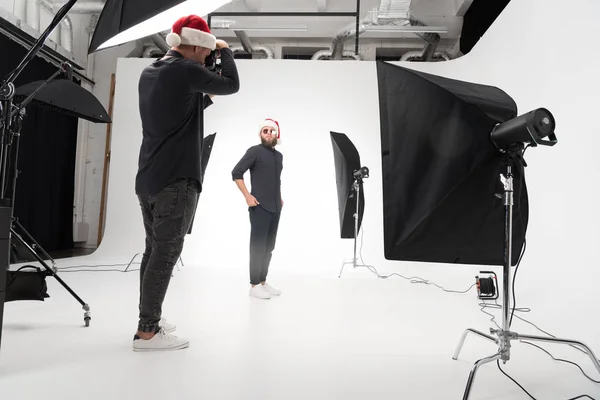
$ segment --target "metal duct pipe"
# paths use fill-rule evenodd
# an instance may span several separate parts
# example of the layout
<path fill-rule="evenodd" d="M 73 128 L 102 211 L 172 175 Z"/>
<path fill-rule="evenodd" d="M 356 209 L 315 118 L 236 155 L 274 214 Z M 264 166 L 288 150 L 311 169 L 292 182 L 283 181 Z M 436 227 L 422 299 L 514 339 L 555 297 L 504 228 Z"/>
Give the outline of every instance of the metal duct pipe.
<path fill-rule="evenodd" d="M 127 58 L 139 58 L 143 56 L 144 52 L 144 45 L 142 41 L 140 40 L 136 40 L 135 43 L 135 47 L 130 53 L 125 56 Z"/>
<path fill-rule="evenodd" d="M 413 59 L 423 60 L 423 56 L 424 52 L 416 51 L 411 51 L 404 53 L 400 59 L 400 61 L 409 61 Z M 445 52 L 435 52 L 432 57 L 433 58 L 442 58 L 449 62 L 450 58 Z"/>
<path fill-rule="evenodd" d="M 73 7 L 69 11 L 69 13 L 90 14 L 97 14 L 101 13 L 104 7 L 105 3 L 101 1 L 97 1 L 93 2 L 79 2 L 75 3 Z M 56 2 L 53 6 L 56 11 L 63 7 L 63 6 L 68 3 L 64 2 Z"/>
<path fill-rule="evenodd" d="M 350 24 L 338 32 L 333 39 L 331 49 L 331 53 L 332 59 L 338 60 L 342 58 L 344 43 L 348 38 L 354 37 L 358 34 L 364 33 L 366 29 L 366 24 L 372 23 L 372 18 L 369 14 L 369 16 L 365 18 L 359 22 L 359 28 L 358 32 L 357 32 L 355 23 Z"/>
<path fill-rule="evenodd" d="M 333 58 L 333 54 L 332 51 L 328 50 L 321 50 L 314 53 L 314 54 L 311 59 L 312 60 L 337 59 Z M 361 61 L 361 59 L 360 55 L 356 55 L 354 52 L 348 51 L 343 51 L 340 58 L 337 58 L 338 59 L 346 58 L 347 59 L 352 59 L 356 60 Z"/>
<path fill-rule="evenodd" d="M 259 45 L 253 45 L 252 48 L 252 52 L 255 53 L 259 52 L 265 55 L 266 59 L 274 59 L 274 52 L 269 48 L 265 46 Z M 243 47 L 233 47 L 229 49 L 233 52 L 234 56 L 237 53 L 243 52 L 247 52 L 245 48 Z"/>
<path fill-rule="evenodd" d="M 427 61 L 431 60 L 440 40 L 440 35 L 436 33 L 416 33 L 417 37 L 418 36 L 427 42 L 426 46 L 423 53 L 423 60 Z M 411 26 L 428 26 L 411 15 L 409 19 Z"/>
<path fill-rule="evenodd" d="M 140 40 L 143 50 L 141 54 L 143 58 L 156 58 L 164 56 L 167 50 L 161 49 L 156 43 L 156 39 L 152 35 L 143 38 Z M 134 50 L 132 53 L 140 53 Z M 136 43 L 136 47 L 138 46 Z"/>
<path fill-rule="evenodd" d="M 24 22 L 26 21 L 27 5 L 27 1 L 25 0 L 15 0 L 14 3 L 14 13 L 15 17 Z"/>
<path fill-rule="evenodd" d="M 235 35 L 237 36 L 240 41 L 242 46 L 247 53 L 251 53 L 253 52 L 253 48 L 250 39 L 245 31 L 238 30 L 234 30 Z"/>
<path fill-rule="evenodd" d="M 64 18 L 60 23 L 61 31 L 60 29 L 61 46 L 66 50 L 71 53 L 73 52 L 73 31 L 72 24 L 71 20 L 67 14 Z"/>
<path fill-rule="evenodd" d="M 39 0 L 27 0 L 26 5 L 26 21 L 27 25 L 34 29 L 36 31 L 40 32 L 40 4 Z"/>
<path fill-rule="evenodd" d="M 360 21 L 358 32 L 357 32 L 355 23 L 351 24 L 339 31 L 333 39 L 331 49 L 332 59 L 338 60 L 342 58 L 344 42 L 349 38 L 364 33 L 367 27 L 372 26 L 383 26 L 387 25 L 406 26 L 427 26 L 411 14 L 411 0 L 381 0 L 379 8 L 372 11 L 364 18 Z M 416 33 L 416 35 L 426 41 L 427 45 L 423 54 L 424 59 L 428 61 L 432 58 L 440 39 L 439 33 Z"/>
<path fill-rule="evenodd" d="M 159 57 L 164 55 L 164 52 L 159 48 L 153 44 L 150 45 L 144 48 L 142 55 L 143 58 L 152 58 Z"/>
<path fill-rule="evenodd" d="M 150 36 L 150 39 L 155 46 L 166 53 L 170 50 L 170 46 L 167 44 L 165 39 L 161 34 L 157 33 Z"/>
<path fill-rule="evenodd" d="M 60 29 L 58 33 L 59 43 L 65 50 L 72 53 L 73 49 L 73 35 L 72 24 L 71 20 L 68 15 L 64 15 L 66 16 L 61 21 L 59 25 Z M 55 14 L 52 3 L 47 0 L 28 0 L 33 1 L 39 4 L 39 7 L 43 7 L 45 9 L 54 16 Z M 38 32 L 40 24 L 38 19 L 37 26 L 38 24 Z M 39 18 L 39 9 L 38 7 L 37 17 Z"/>

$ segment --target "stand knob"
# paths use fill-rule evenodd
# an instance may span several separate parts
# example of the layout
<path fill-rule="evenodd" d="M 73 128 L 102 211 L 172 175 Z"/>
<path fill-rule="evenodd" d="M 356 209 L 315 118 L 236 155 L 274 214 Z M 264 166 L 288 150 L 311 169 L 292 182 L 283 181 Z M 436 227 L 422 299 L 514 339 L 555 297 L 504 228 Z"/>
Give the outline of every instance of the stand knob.
<path fill-rule="evenodd" d="M 3 100 L 8 100 L 12 98 L 14 96 L 15 92 L 15 87 L 13 83 L 9 83 L 7 84 L 3 84 L 0 88 L 0 99 Z"/>

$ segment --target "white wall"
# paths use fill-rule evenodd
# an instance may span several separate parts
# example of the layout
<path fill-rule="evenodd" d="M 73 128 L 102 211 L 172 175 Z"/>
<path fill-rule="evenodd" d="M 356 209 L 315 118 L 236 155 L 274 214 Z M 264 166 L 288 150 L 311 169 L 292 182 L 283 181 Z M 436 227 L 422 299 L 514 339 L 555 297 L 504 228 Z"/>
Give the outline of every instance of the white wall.
<path fill-rule="evenodd" d="M 284 162 L 283 191 L 286 203 L 274 262 L 285 261 L 279 268 L 296 273 L 323 273 L 336 276 L 342 259 L 351 255 L 351 242 L 339 240 L 333 165 L 329 129 L 347 133 L 359 149 L 363 163 L 372 170 L 366 186 L 367 202 L 363 256 L 366 262 L 374 264 L 386 272 L 399 271 L 406 275 L 417 274 L 442 284 L 465 287 L 472 283 L 478 267 L 387 262 L 383 260 L 379 123 L 375 64 L 370 62 L 307 62 L 276 60 L 238 62 L 241 76 L 241 91 L 235 95 L 216 99 L 216 104 L 206 112 L 206 134 L 218 131 L 201 198 L 193 235 L 188 237 L 183 256 L 188 264 L 212 265 L 221 268 L 247 268 L 248 219 L 245 204 L 230 177 L 230 170 L 246 148 L 255 143 L 255 122 L 266 116 L 277 118 L 282 124 Z M 586 52 L 586 42 L 570 42 L 572 54 L 589 54 L 584 62 L 578 62 L 556 50 L 564 48 L 564 30 L 575 32 L 582 37 L 594 37 L 600 32 L 595 23 L 600 16 L 600 4 L 582 0 L 572 2 L 571 7 L 580 11 L 579 19 L 564 19 L 564 8 L 539 0 L 513 0 L 470 55 L 447 63 L 410 65 L 443 76 L 498 86 L 514 97 L 522 113 L 541 106 L 549 108 L 556 118 L 559 143 L 553 148 L 540 147 L 527 150 L 527 180 L 530 199 L 530 219 L 527 250 L 517 279 L 517 297 L 520 306 L 532 307 L 535 320 L 544 315 L 544 327 L 560 335 L 573 336 L 600 345 L 598 325 L 590 315 L 597 315 L 600 310 L 595 297 L 596 282 L 600 277 L 596 264 L 597 245 L 600 241 L 597 180 L 600 176 L 596 154 L 600 139 L 593 118 L 600 103 L 600 81 L 597 76 L 597 54 Z M 140 71 L 150 60 L 121 60 L 118 65 L 112 153 L 112 175 L 109 190 L 106 237 L 95 255 L 122 263 L 143 249 L 143 229 L 133 187 L 140 137 L 136 84 Z"/>
<path fill-rule="evenodd" d="M 280 120 L 283 143 L 279 149 L 284 155 L 283 196 L 286 203 L 279 237 L 278 254 L 296 254 L 293 268 L 299 267 L 305 271 L 318 271 L 324 268 L 339 268 L 339 234 L 333 154 L 329 130 L 346 132 L 362 152 L 362 163 L 371 166 L 371 180 L 367 185 L 367 208 L 373 217 L 365 225 L 367 232 L 379 238 L 381 186 L 379 158 L 377 83 L 373 63 L 347 62 L 341 70 L 337 63 L 289 62 L 282 60 L 240 60 L 238 64 L 242 88 L 239 94 L 215 98 L 215 104 L 206 111 L 205 133 L 218 132 L 208 168 L 193 233 L 188 239 L 183 258 L 189 262 L 237 268 L 245 263 L 249 228 L 247 205 L 231 178 L 231 170 L 248 147 L 258 143 L 257 123 L 264 117 Z M 137 110 L 137 79 L 141 71 L 150 61 L 141 59 L 120 59 L 117 71 L 118 79 L 113 130 L 112 161 L 105 237 L 97 253 L 107 256 L 126 258 L 143 251 L 144 233 L 133 188 L 137 164 L 137 153 L 141 142 L 139 116 Z M 348 85 L 356 76 L 363 77 L 358 84 Z M 316 77 L 313 84 L 297 77 Z M 362 112 L 353 112 L 360 102 Z"/>

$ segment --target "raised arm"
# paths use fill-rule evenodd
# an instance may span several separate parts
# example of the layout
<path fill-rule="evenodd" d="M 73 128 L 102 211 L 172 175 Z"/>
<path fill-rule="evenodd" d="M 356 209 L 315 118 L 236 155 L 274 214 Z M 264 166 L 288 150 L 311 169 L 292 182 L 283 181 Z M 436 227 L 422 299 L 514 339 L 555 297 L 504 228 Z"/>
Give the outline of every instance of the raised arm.
<path fill-rule="evenodd" d="M 239 78 L 232 51 L 228 48 L 220 48 L 222 71 L 220 75 L 210 71 L 200 64 L 190 63 L 189 66 L 187 79 L 191 90 L 197 92 L 205 93 L 213 95 L 230 95 L 238 92 L 240 87 Z"/>

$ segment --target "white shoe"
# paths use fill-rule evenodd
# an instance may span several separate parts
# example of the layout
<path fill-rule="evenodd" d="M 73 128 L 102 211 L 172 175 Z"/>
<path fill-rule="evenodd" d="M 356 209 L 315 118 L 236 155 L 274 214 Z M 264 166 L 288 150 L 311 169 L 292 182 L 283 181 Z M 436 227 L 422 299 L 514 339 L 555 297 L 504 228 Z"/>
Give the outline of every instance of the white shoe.
<path fill-rule="evenodd" d="M 133 342 L 133 351 L 156 351 L 177 350 L 189 347 L 189 341 L 167 333 L 166 333 L 162 327 L 151 339 L 145 340 L 140 338 L 136 335 Z"/>
<path fill-rule="evenodd" d="M 255 286 L 250 289 L 250 296 L 262 299 L 269 299 L 272 297 L 271 296 L 268 292 L 263 289 L 262 284 L 261 286 L 260 284 Z"/>
<path fill-rule="evenodd" d="M 176 330 L 176 326 L 167 322 L 167 320 L 163 317 L 162 316 L 159 322 L 159 327 L 164 329 L 165 332 L 168 333 L 174 332 Z"/>
<path fill-rule="evenodd" d="M 265 284 L 260 286 L 268 293 L 275 296 L 279 296 L 281 294 L 281 290 L 278 289 L 271 286 L 267 283 L 265 281 Z"/>

